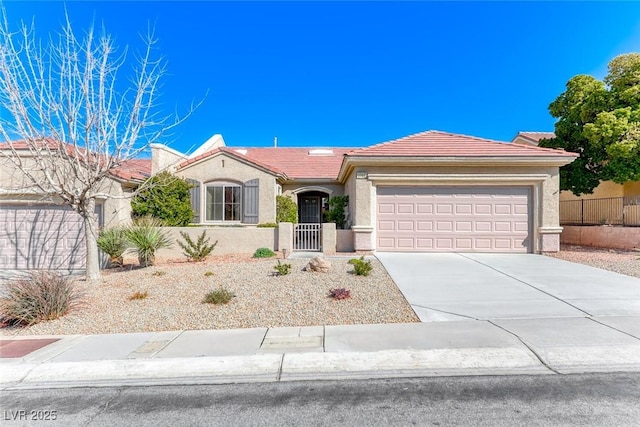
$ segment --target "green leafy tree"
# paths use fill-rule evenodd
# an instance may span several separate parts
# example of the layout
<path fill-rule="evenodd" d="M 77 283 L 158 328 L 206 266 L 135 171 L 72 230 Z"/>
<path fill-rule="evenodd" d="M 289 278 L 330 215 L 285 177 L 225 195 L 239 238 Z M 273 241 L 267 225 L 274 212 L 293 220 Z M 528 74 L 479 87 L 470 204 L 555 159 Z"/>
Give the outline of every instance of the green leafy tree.
<path fill-rule="evenodd" d="M 278 195 L 276 198 L 276 222 L 286 222 L 297 223 L 298 219 L 298 209 L 296 204 L 290 197 L 282 195 Z"/>
<path fill-rule="evenodd" d="M 343 229 L 346 219 L 345 210 L 349 200 L 349 196 L 334 196 L 329 199 L 329 209 L 327 212 L 326 217 L 327 221 L 336 223 L 336 228 Z"/>
<path fill-rule="evenodd" d="M 640 53 L 631 53 L 616 57 L 609 64 L 607 76 L 601 81 L 589 75 L 576 75 L 567 82 L 565 91 L 550 104 L 549 109 L 552 116 L 558 119 L 555 125 L 555 138 L 540 141 L 541 147 L 560 148 L 577 153 L 581 156 L 573 162 L 561 168 L 560 183 L 561 190 L 570 190 L 576 195 L 592 193 L 601 180 L 611 180 L 618 183 L 640 180 Z"/>
<path fill-rule="evenodd" d="M 184 180 L 166 171 L 164 171 L 148 179 L 143 188 L 132 200 L 131 205 L 134 218 L 149 216 L 162 220 L 164 225 L 171 226 L 187 226 L 193 219 L 189 190 L 192 186 Z"/>

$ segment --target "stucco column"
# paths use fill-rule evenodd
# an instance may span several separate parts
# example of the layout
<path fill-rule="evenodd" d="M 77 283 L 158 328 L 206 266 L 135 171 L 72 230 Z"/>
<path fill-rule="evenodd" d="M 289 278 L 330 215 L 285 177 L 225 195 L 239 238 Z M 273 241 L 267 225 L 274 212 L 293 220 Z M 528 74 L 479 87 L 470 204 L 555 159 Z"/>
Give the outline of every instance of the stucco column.
<path fill-rule="evenodd" d="M 323 223 L 321 231 L 322 233 L 322 250 L 323 254 L 328 255 L 335 255 L 337 246 L 337 238 L 336 223 Z"/>
<path fill-rule="evenodd" d="M 293 223 L 283 222 L 278 223 L 278 239 L 277 250 L 286 250 L 287 254 L 291 253 L 293 249 L 294 235 L 294 227 Z"/>
<path fill-rule="evenodd" d="M 370 181 L 366 178 L 356 178 L 355 183 L 356 211 L 353 220 L 352 230 L 354 234 L 354 249 L 357 251 L 370 251 L 375 249 L 374 241 L 374 231 L 376 196 L 375 189 Z"/>
<path fill-rule="evenodd" d="M 563 229 L 559 224 L 559 172 L 558 167 L 548 171 L 548 178 L 543 181 L 539 187 L 536 195 L 537 201 L 536 205 L 541 204 L 538 232 L 538 237 L 537 248 L 539 252 L 558 252 L 560 249 L 560 235 Z"/>

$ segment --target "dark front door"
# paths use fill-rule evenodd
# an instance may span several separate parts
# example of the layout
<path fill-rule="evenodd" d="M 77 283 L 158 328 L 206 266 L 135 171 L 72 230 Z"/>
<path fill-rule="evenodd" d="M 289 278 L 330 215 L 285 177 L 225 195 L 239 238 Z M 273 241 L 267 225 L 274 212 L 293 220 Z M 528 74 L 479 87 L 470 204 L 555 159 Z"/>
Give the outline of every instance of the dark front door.
<path fill-rule="evenodd" d="M 299 223 L 321 223 L 321 198 L 318 196 L 299 196 Z"/>

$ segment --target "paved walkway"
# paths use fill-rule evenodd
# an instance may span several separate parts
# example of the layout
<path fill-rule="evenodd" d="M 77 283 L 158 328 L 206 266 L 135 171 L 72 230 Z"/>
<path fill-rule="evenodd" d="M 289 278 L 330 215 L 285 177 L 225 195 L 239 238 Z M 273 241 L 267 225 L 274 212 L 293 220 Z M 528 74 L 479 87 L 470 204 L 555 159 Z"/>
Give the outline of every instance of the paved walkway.
<path fill-rule="evenodd" d="M 365 325 L 204 331 L 192 331 L 52 337 L 19 337 L 1 341 L 0 350 L 0 390 L 50 387 L 167 384 L 203 384 L 314 379 L 366 378 L 467 375 L 527 374 L 558 374 L 586 372 L 640 371 L 640 324 L 635 317 L 570 318 L 530 319 L 492 321 L 458 321 L 404 324 Z"/>

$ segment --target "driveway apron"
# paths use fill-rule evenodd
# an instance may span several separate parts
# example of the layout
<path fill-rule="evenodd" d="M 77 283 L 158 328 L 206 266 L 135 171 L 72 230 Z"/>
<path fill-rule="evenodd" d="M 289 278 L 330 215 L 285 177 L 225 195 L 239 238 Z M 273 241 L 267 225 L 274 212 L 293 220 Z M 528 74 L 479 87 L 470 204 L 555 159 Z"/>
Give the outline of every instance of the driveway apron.
<path fill-rule="evenodd" d="M 426 322 L 433 321 L 552 318 L 557 317 L 617 316 L 640 316 L 640 279 L 540 255 L 528 254 L 473 254 L 451 253 L 378 253 L 376 255 L 422 321 Z"/>

